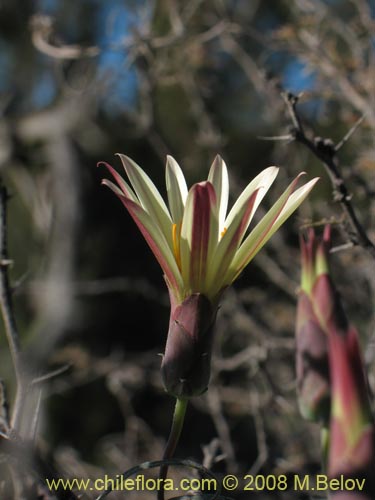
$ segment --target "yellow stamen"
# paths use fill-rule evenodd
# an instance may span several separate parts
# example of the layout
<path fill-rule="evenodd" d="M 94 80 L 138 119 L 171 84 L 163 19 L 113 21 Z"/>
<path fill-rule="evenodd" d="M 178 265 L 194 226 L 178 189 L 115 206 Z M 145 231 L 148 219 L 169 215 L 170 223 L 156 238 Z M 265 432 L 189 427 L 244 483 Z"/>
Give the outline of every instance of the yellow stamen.
<path fill-rule="evenodd" d="M 177 265 L 181 272 L 181 261 L 180 246 L 180 242 L 181 228 L 182 224 L 180 221 L 180 223 L 172 225 L 172 234 L 173 246 L 173 250 Z"/>
<path fill-rule="evenodd" d="M 220 236 L 222 239 L 223 237 L 227 231 L 227 229 L 225 226 L 222 232 L 221 230 Z"/>

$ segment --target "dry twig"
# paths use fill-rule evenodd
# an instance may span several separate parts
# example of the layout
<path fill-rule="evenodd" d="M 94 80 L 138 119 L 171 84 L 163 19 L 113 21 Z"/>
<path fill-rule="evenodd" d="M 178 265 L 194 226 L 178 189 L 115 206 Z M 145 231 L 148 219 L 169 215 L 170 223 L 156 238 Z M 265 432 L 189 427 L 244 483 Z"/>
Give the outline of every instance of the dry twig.
<path fill-rule="evenodd" d="M 363 119 L 363 116 L 336 146 L 330 139 L 318 137 L 311 139 L 306 135 L 302 122 L 297 110 L 299 96 L 289 93 L 283 93 L 282 96 L 286 104 L 292 123 L 292 127 L 291 134 L 282 138 L 290 141 L 294 140 L 306 146 L 323 164 L 332 184 L 334 191 L 334 200 L 339 202 L 350 224 L 352 231 L 348 236 L 353 245 L 359 245 L 369 252 L 372 257 L 375 258 L 375 245 L 369 238 L 365 229 L 359 220 L 348 189 L 339 168 L 339 161 L 337 156 L 337 152 L 353 133 Z M 278 140 L 280 137 L 268 138 Z"/>

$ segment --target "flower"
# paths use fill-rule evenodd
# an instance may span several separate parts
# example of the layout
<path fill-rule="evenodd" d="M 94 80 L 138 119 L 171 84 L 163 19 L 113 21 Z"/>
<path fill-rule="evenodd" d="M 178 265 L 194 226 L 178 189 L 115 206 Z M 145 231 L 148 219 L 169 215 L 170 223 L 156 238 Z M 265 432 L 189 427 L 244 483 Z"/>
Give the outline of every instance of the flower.
<path fill-rule="evenodd" d="M 115 178 L 117 185 L 106 179 L 102 182 L 111 188 L 121 200 L 138 226 L 158 261 L 164 272 L 168 286 L 177 302 L 181 302 L 193 293 L 202 293 L 213 303 L 219 298 L 222 290 L 232 283 L 268 240 L 302 202 L 318 179 L 314 179 L 293 192 L 300 176 L 294 180 L 275 204 L 245 239 L 245 234 L 257 208 L 278 174 L 277 167 L 270 167 L 261 172 L 245 189 L 227 215 L 229 188 L 227 168 L 223 160 L 217 156 L 210 170 L 207 181 L 194 184 L 189 191 L 181 169 L 173 158 L 168 155 L 166 167 L 166 182 L 169 206 L 168 208 L 152 181 L 136 163 L 124 155 L 119 154 L 133 190 L 109 164 L 105 164 Z"/>
<path fill-rule="evenodd" d="M 268 240 L 303 201 L 318 180 L 312 180 L 295 190 L 297 182 L 302 174 L 296 177 L 272 207 L 246 237 L 247 230 L 257 208 L 278 174 L 277 167 L 266 168 L 249 183 L 227 214 L 229 191 L 228 172 L 224 161 L 217 155 L 210 169 L 207 180 L 195 184 L 188 190 L 182 170 L 174 159 L 168 155 L 166 166 L 166 181 L 168 206 L 147 174 L 129 157 L 119 154 L 131 186 L 109 164 L 102 162 L 109 169 L 117 184 L 106 179 L 102 182 L 112 189 L 126 207 L 152 250 L 164 273 L 171 301 L 171 320 L 162 370 L 164 381 L 168 391 L 178 395 L 190 395 L 199 393 L 207 387 L 209 372 L 211 337 L 218 304 L 223 291 L 235 280 Z"/>

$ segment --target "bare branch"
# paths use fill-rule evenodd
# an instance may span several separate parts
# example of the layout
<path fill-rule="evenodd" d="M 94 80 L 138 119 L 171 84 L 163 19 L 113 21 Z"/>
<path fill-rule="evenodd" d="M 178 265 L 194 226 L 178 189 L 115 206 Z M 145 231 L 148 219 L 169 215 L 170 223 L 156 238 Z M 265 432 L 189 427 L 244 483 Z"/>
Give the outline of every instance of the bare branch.
<path fill-rule="evenodd" d="M 315 137 L 311 140 L 305 133 L 299 116 L 297 110 L 298 97 L 290 93 L 283 93 L 282 96 L 287 106 L 288 111 L 293 124 L 292 134 L 295 140 L 305 146 L 322 162 L 334 188 L 334 199 L 340 203 L 354 233 L 354 235 L 349 234 L 349 237 L 353 244 L 362 246 L 375 259 L 375 245 L 368 237 L 365 229 L 359 220 L 351 200 L 351 196 L 338 167 L 339 162 L 336 154 L 338 150 L 346 140 L 347 134 L 341 142 L 336 147 L 330 139 Z M 352 128 L 348 133 L 353 134 Z"/>
<path fill-rule="evenodd" d="M 229 469 L 235 471 L 237 466 L 234 448 L 232 441 L 228 424 L 223 413 L 222 402 L 217 388 L 213 386 L 206 394 L 207 401 L 212 418 L 220 439 L 221 448 L 226 457 Z"/>
<path fill-rule="evenodd" d="M 10 425 L 9 420 L 9 410 L 7 397 L 6 390 L 4 382 L 0 378 L 0 431 L 1 433 L 6 435 L 8 434 Z"/>
<path fill-rule="evenodd" d="M 90 47 L 82 47 L 78 45 L 69 45 L 57 46 L 51 43 L 50 39 L 53 31 L 53 21 L 51 17 L 40 15 L 33 15 L 30 25 L 32 33 L 32 41 L 35 47 L 41 52 L 54 58 L 61 59 L 77 59 L 85 57 L 94 57 L 98 55 L 100 51 L 99 48 L 94 46 Z"/>
<path fill-rule="evenodd" d="M 259 396 L 258 392 L 253 392 L 250 394 L 251 410 L 253 411 L 254 421 L 256 432 L 257 438 L 258 454 L 257 458 L 250 468 L 249 473 L 251 475 L 256 475 L 266 461 L 268 457 L 268 450 L 266 440 L 266 434 L 264 426 L 264 420 L 261 413 L 260 407 Z"/>

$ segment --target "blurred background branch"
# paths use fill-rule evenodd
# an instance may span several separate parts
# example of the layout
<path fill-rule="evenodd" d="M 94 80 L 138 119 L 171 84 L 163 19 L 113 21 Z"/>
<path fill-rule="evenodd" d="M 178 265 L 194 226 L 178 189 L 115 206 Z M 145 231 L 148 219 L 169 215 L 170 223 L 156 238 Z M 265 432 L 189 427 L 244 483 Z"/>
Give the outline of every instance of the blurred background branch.
<path fill-rule="evenodd" d="M 191 183 L 204 178 L 216 153 L 220 153 L 228 163 L 234 197 L 258 171 L 273 163 L 282 167 L 280 177 L 285 186 L 298 171 L 321 176 L 319 187 L 289 223 L 271 241 L 224 299 L 217 324 L 211 394 L 195 399 L 188 412 L 178 454 L 209 464 L 218 475 L 228 472 L 274 474 L 315 473 L 320 464 L 318 429 L 299 418 L 295 395 L 294 346 L 295 296 L 299 281 L 298 230 L 303 227 L 333 224 L 333 241 L 336 248 L 334 274 L 340 278 L 340 291 L 350 316 L 361 333 L 372 389 L 374 381 L 373 254 L 375 201 L 374 160 L 375 101 L 374 6 L 370 0 L 302 0 L 266 2 L 238 0 L 147 1 L 119 0 L 97 1 L 17 0 L 0 4 L 0 174 L 11 196 L 8 205 L 8 248 L 14 265 L 0 268 L 9 275 L 9 291 L 17 321 L 19 342 L 32 382 L 21 416 L 20 430 L 35 455 L 50 464 L 59 476 L 94 478 L 115 474 L 145 460 L 161 458 L 173 403 L 163 391 L 159 375 L 159 353 L 163 351 L 168 319 L 168 302 L 161 272 L 128 216 L 114 198 L 99 186 L 103 173 L 94 166 L 102 159 L 115 164 L 114 153 L 121 152 L 133 157 L 162 187 L 166 153 L 176 157 Z M 332 194 L 331 178 L 321 169 L 321 157 L 297 142 L 259 140 L 263 137 L 294 136 L 281 94 L 300 95 L 297 112 L 306 138 L 316 147 L 314 137 L 329 138 L 340 158 L 339 173 L 351 195 L 342 199 L 353 208 L 367 239 L 370 252 L 363 251 L 360 233 L 348 223 Z M 8 440 L 17 390 L 5 330 L 0 330 L 0 439 Z M 11 498 L 7 465 L 0 463 L 0 498 Z M 259 499 L 292 499 L 292 492 L 259 494 Z M 32 474 L 24 473 L 24 491 L 36 492 Z M 151 498 L 148 492 L 129 493 L 129 500 Z M 274 202 L 278 193 L 274 189 L 265 204 Z M 341 141 L 353 127 L 358 127 L 348 140 Z M 91 492 L 80 492 L 84 498 L 96 498 Z M 232 494 L 239 500 L 247 497 L 238 492 Z"/>

